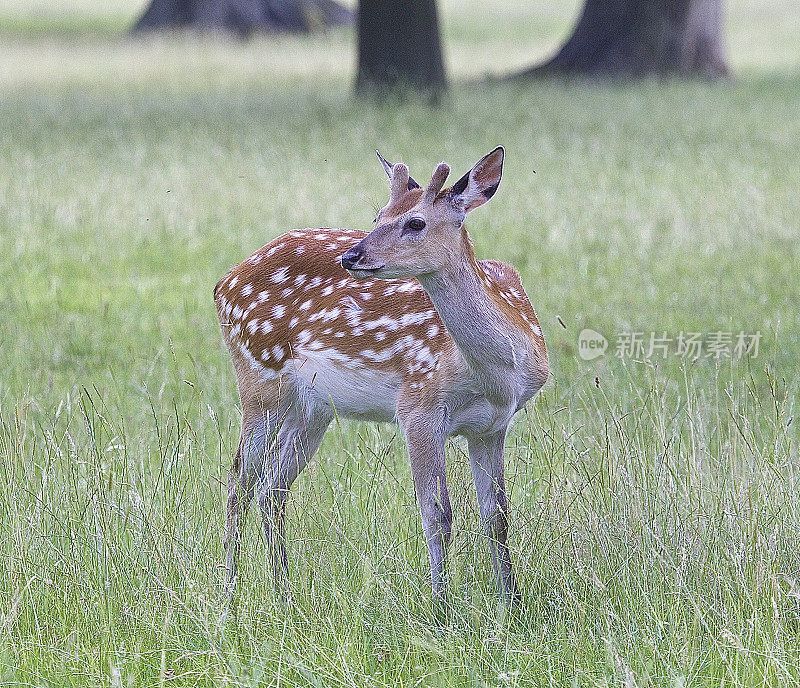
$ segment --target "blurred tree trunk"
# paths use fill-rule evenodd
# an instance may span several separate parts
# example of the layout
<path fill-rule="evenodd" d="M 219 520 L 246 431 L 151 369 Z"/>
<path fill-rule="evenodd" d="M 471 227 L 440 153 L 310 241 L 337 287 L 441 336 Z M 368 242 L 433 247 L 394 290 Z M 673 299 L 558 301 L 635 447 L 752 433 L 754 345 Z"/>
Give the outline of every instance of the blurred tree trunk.
<path fill-rule="evenodd" d="M 728 73 L 722 35 L 723 15 L 723 0 L 586 0 L 581 16 L 571 36 L 552 59 L 511 78 L 532 78 L 556 75 L 573 75 L 591 78 L 638 77 L 653 75 L 679 74 L 718 78 Z"/>
<path fill-rule="evenodd" d="M 305 32 L 334 25 L 352 24 L 354 19 L 351 11 L 333 0 L 151 0 L 150 4 L 134 26 L 133 32 L 190 28 L 211 31 L 230 31 L 243 36 L 255 31 Z"/>
<path fill-rule="evenodd" d="M 435 0 L 360 0 L 358 10 L 358 66 L 356 89 L 358 93 L 395 92 L 401 95 L 404 88 L 438 93 L 446 89 L 446 81 Z"/>

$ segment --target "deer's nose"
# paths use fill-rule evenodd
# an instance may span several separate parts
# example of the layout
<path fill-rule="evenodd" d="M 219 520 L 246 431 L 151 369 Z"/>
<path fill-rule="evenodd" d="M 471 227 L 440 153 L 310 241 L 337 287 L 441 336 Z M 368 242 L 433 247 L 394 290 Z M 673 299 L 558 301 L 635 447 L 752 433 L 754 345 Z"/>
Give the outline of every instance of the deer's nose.
<path fill-rule="evenodd" d="M 354 268 L 363 257 L 363 251 L 360 247 L 360 245 L 357 245 L 350 249 L 343 254 L 341 260 L 342 266 L 346 269 Z"/>

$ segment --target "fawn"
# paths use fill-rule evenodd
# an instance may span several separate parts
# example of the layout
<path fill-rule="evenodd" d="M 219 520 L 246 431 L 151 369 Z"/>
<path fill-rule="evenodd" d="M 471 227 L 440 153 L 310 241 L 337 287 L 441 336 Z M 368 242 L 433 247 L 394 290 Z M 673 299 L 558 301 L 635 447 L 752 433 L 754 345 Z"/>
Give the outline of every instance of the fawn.
<path fill-rule="evenodd" d="M 435 599 L 446 599 L 445 551 L 451 536 L 452 515 L 446 480 L 445 441 L 450 435 L 465 435 L 482 519 L 489 539 L 495 575 L 501 595 L 509 605 L 518 601 L 519 595 L 507 544 L 507 503 L 504 480 L 504 441 L 511 418 L 544 384 L 550 372 L 541 328 L 515 268 L 494 260 L 477 260 L 464 225 L 465 215 L 490 199 L 500 184 L 505 149 L 498 146 L 452 186 L 442 189 L 451 168 L 441 162 L 423 190 L 402 163 L 391 164 L 377 153 L 390 180 L 390 201 L 378 214 L 372 232 L 324 228 L 290 231 L 269 243 L 233 269 L 215 287 L 214 296 L 222 332 L 236 372 L 243 415 L 241 437 L 229 476 L 226 539 L 227 591 L 231 593 L 235 584 L 241 522 L 254 495 L 261 507 L 276 583 L 288 575 L 283 529 L 286 496 L 294 480 L 315 453 L 335 413 L 352 418 L 398 422 L 405 434 L 418 503 L 430 557 L 432 590 Z"/>

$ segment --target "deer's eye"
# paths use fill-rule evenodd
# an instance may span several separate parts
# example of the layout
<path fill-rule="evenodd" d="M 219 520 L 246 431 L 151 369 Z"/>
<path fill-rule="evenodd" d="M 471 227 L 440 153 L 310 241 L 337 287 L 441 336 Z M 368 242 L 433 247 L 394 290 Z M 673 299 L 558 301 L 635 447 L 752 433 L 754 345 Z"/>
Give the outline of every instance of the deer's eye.
<path fill-rule="evenodd" d="M 420 231 L 425 228 L 426 224 L 424 220 L 420 218 L 411 218 L 406 224 L 406 228 L 415 231 Z"/>

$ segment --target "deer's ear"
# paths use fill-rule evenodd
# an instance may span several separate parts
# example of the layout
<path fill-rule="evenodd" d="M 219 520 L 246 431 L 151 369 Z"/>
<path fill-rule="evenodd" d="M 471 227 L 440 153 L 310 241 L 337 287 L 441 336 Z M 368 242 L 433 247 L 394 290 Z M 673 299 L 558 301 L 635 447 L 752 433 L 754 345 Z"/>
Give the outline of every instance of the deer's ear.
<path fill-rule="evenodd" d="M 390 163 L 376 150 L 377 157 L 378 157 L 381 163 L 383 168 L 387 175 L 391 183 L 393 172 L 394 164 Z M 415 188 L 420 188 L 420 186 L 414 179 L 409 176 L 407 187 L 408 190 L 411 190 Z"/>
<path fill-rule="evenodd" d="M 386 160 L 379 151 L 375 150 L 376 154 L 383 168 L 390 180 L 392 177 L 392 173 L 393 165 Z"/>
<path fill-rule="evenodd" d="M 490 199 L 496 191 L 501 180 L 504 156 L 504 148 L 500 146 L 482 158 L 474 167 L 451 187 L 448 196 L 451 202 L 460 210 L 466 213 L 478 207 Z"/>

